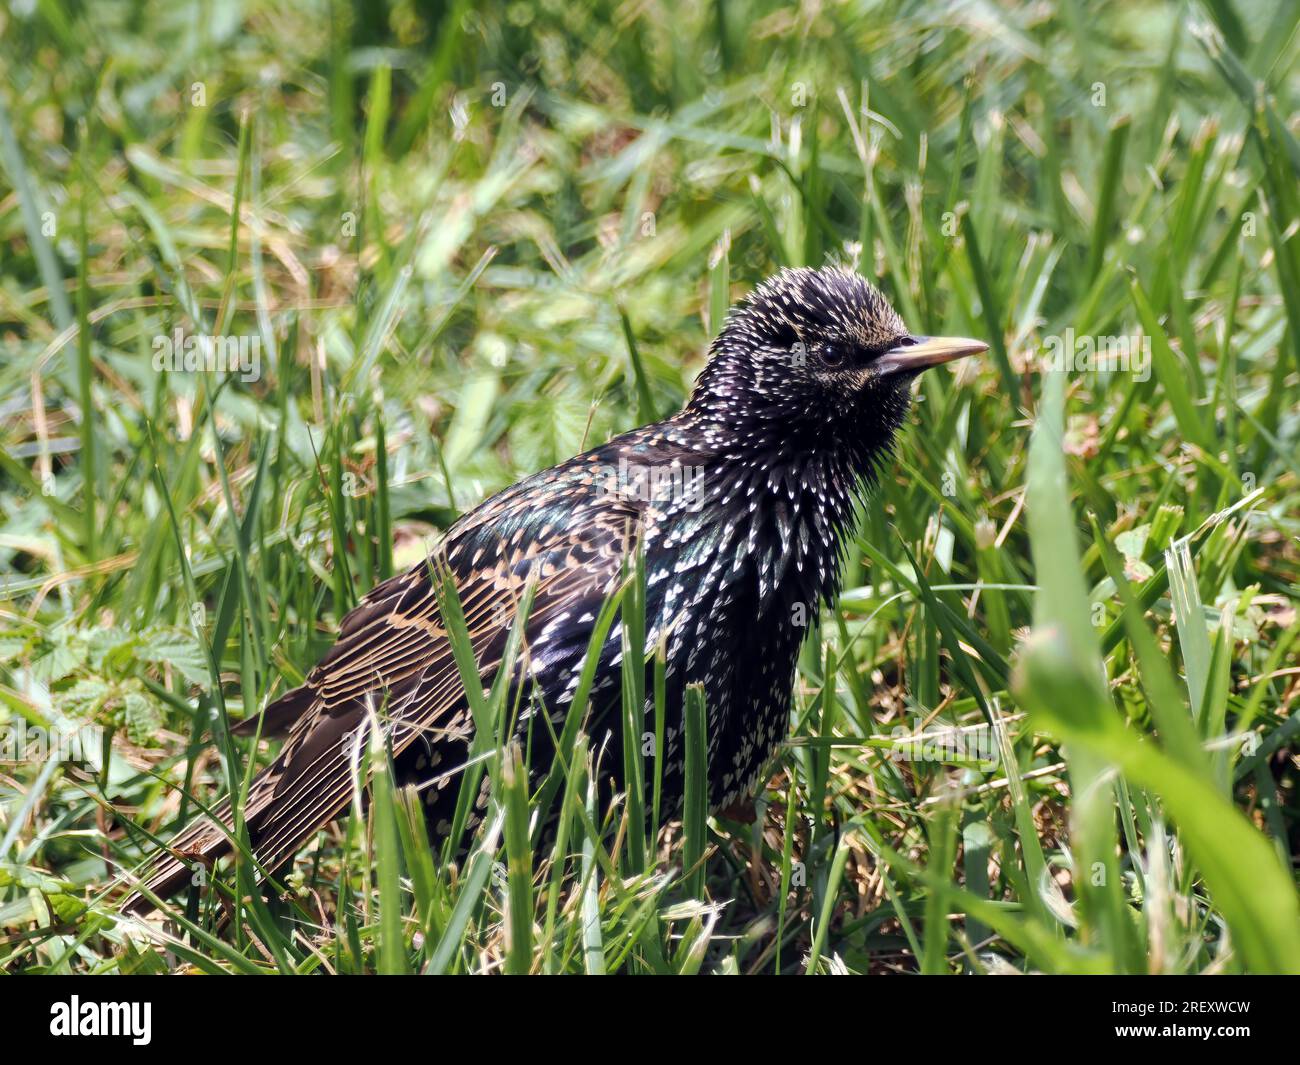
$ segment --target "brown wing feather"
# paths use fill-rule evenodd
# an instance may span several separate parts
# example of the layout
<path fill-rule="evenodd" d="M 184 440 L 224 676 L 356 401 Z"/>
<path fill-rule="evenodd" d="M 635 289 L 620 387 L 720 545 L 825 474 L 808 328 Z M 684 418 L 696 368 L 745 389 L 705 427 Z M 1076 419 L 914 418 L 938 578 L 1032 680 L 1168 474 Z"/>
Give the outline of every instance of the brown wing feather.
<path fill-rule="evenodd" d="M 357 744 L 365 742 L 366 722 L 378 718 L 395 756 L 424 734 L 469 734 L 472 724 L 427 564 L 377 585 L 342 621 L 339 639 L 299 687 L 265 709 L 263 734 L 288 734 L 277 759 L 253 780 L 244 816 L 260 864 L 270 871 L 289 858 L 314 832 L 345 808 L 353 793 Z M 490 503 L 457 527 L 434 557 L 434 565 L 449 566 L 456 583 L 472 645 L 486 686 L 499 668 L 502 649 L 528 579 L 537 580 L 525 642 L 561 612 L 596 610 L 621 579 L 624 558 L 639 538 L 641 513 L 636 503 L 607 497 L 574 509 L 565 525 L 548 528 L 545 539 L 531 538 L 522 550 L 518 538 L 493 540 L 496 558 L 485 556 L 483 524 L 494 516 Z M 168 846 L 172 852 L 209 862 L 230 849 L 226 833 L 206 819 L 182 831 Z M 179 888 L 191 875 L 187 863 L 171 855 L 160 862 L 146 882 L 153 894 L 164 896 Z M 152 907 L 142 895 L 134 895 L 125 908 L 141 912 Z M 221 821 L 230 825 L 229 802 L 217 810 Z M 256 730 L 243 722 L 243 735 Z"/>

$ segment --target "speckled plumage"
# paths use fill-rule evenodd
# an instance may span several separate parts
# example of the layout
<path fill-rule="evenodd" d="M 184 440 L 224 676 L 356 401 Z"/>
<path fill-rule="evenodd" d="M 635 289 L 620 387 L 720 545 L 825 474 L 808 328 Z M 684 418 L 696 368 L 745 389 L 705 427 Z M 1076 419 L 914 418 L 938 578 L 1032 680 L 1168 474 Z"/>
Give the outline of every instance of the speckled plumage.
<path fill-rule="evenodd" d="M 526 629 L 528 714 L 545 705 L 558 727 L 567 712 L 596 615 L 625 576 L 625 563 L 639 546 L 645 556 L 647 647 L 666 633 L 668 712 L 663 766 L 666 810 L 672 811 L 683 787 L 682 699 L 687 683 L 703 683 L 709 718 L 710 803 L 719 808 L 751 794 L 786 733 L 797 649 L 819 604 L 835 598 L 856 508 L 906 415 L 913 369 L 884 368 L 883 354 L 915 343 L 883 296 L 852 271 L 783 270 L 730 313 L 684 411 L 518 482 L 480 505 L 450 528 L 432 560 L 379 585 L 343 621 L 337 643 L 299 687 L 266 710 L 262 733 L 286 735 L 279 756 L 254 781 L 244 812 L 251 839 L 264 868 L 280 865 L 350 801 L 354 778 L 349 746 L 379 706 L 400 780 L 420 785 L 434 831 L 446 832 L 473 727 L 432 587 L 430 570 L 444 567 L 456 582 L 486 686 L 496 670 L 518 601 L 530 576 L 537 583 Z M 616 625 L 600 656 L 587 728 L 595 746 L 619 752 L 621 643 Z M 225 849 L 225 833 L 202 821 L 173 840 L 172 853 L 210 858 Z M 166 895 L 189 874 L 179 859 L 167 858 L 150 875 L 150 890 Z M 532 771 L 545 771 L 547 752 L 535 729 Z M 611 773 L 622 766 L 617 753 L 602 763 Z M 653 731 L 653 703 L 648 701 L 646 731 Z"/>

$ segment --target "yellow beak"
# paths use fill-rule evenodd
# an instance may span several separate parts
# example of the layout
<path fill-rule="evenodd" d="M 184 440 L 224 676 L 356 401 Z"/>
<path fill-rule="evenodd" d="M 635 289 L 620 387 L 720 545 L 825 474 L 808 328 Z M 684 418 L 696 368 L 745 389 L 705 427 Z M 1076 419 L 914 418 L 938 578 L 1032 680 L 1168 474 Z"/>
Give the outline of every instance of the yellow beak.
<path fill-rule="evenodd" d="M 871 368 L 882 376 L 899 374 L 912 375 L 928 368 L 988 350 L 988 344 L 977 340 L 957 337 L 929 337 L 921 336 L 907 338 L 880 356 L 871 364 Z"/>

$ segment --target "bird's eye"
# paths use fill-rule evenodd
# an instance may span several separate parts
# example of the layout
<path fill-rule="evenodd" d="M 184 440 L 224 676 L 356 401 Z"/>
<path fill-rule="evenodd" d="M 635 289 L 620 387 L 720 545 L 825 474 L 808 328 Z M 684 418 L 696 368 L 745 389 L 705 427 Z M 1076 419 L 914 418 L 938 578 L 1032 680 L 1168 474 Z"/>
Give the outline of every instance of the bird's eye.
<path fill-rule="evenodd" d="M 828 367 L 833 369 L 842 366 L 847 360 L 848 355 L 844 346 L 837 344 L 825 344 L 822 351 L 822 361 Z"/>

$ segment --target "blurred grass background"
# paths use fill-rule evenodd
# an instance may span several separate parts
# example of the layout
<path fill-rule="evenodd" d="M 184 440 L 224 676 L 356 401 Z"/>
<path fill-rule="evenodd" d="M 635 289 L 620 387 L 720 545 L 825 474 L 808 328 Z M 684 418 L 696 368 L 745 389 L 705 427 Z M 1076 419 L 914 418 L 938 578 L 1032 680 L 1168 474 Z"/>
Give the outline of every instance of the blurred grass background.
<path fill-rule="evenodd" d="M 18 971 L 217 971 L 1216 972 L 1300 970 L 1296 893 L 1300 478 L 1300 150 L 1297 121 L 1299 5 L 1263 2 L 767 3 L 114 2 L 19 0 L 0 13 L 0 723 L 7 737 L 94 723 L 104 738 L 73 761 L 11 756 L 0 767 L 0 964 Z M 781 265 L 850 262 L 882 286 L 916 332 L 984 336 L 993 346 L 985 361 L 923 378 L 911 426 L 864 522 L 842 597 L 806 642 L 790 742 L 748 824 L 689 816 L 640 856 L 616 807 L 594 809 L 581 738 L 562 792 L 565 831 L 551 852 L 529 846 L 526 790 L 509 748 L 491 759 L 496 817 L 461 864 L 428 854 L 407 798 L 379 780 L 375 804 L 320 836 L 274 900 L 227 919 L 211 891 L 153 932 L 113 924 L 103 889 L 159 836 L 238 781 L 256 751 L 229 740 L 223 727 L 303 678 L 355 600 L 491 491 L 681 405 L 724 308 Z M 256 339 L 257 380 L 156 370 L 156 339 L 176 331 Z M 1044 345 L 1061 336 L 1145 338 L 1149 372 L 1044 372 Z M 953 752 L 952 735 L 978 739 L 978 757 Z"/>

